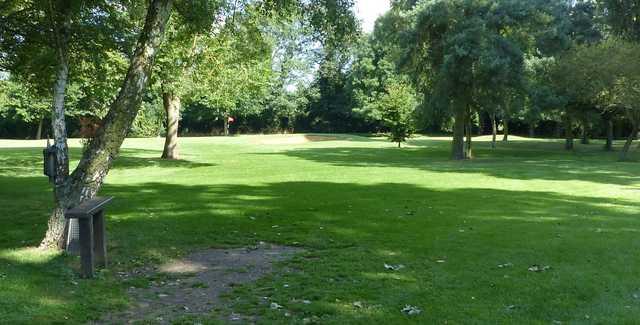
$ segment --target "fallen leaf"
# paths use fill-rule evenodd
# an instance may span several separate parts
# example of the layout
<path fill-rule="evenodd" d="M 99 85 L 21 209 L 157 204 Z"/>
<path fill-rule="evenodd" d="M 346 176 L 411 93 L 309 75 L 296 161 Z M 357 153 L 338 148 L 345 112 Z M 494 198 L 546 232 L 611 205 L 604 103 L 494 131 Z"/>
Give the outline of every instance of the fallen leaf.
<path fill-rule="evenodd" d="M 277 309 L 282 309 L 283 307 L 284 306 L 277 304 L 279 303 L 272 302 L 270 305 L 270 309 L 279 310 Z"/>
<path fill-rule="evenodd" d="M 385 263 L 384 264 L 385 269 L 395 271 L 397 271 L 404 268 L 405 266 L 401 264 L 395 265 L 393 265 Z"/>
<path fill-rule="evenodd" d="M 551 267 L 547 265 L 545 266 L 535 265 L 533 265 L 529 267 L 528 270 L 532 272 L 543 272 L 548 270 L 552 268 Z"/>
<path fill-rule="evenodd" d="M 405 306 L 402 310 L 401 308 L 401 312 L 407 315 L 411 316 L 420 314 L 422 311 L 422 310 L 415 306 L 409 305 L 405 305 Z"/>

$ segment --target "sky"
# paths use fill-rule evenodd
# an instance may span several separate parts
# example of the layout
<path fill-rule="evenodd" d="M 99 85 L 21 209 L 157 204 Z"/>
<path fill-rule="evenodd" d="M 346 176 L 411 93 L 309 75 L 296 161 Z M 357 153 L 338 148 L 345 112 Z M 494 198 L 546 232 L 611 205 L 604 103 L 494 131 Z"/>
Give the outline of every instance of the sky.
<path fill-rule="evenodd" d="M 366 32 L 371 32 L 373 29 L 375 21 L 378 17 L 388 11 L 390 7 L 390 0 L 356 0 L 356 13 L 358 17 L 362 22 L 363 30 Z"/>

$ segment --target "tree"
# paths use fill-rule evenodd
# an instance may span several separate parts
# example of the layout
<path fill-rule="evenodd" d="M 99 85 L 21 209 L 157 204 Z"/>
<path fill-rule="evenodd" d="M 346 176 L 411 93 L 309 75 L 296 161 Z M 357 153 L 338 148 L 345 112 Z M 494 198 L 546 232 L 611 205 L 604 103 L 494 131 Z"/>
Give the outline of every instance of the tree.
<path fill-rule="evenodd" d="M 480 96 L 491 91 L 506 91 L 521 83 L 513 80 L 520 80 L 524 70 L 524 52 L 534 39 L 531 35 L 541 21 L 548 21 L 550 15 L 537 2 L 511 1 L 495 1 L 437 0 L 418 2 L 414 7 L 410 15 L 415 18 L 405 37 L 406 52 L 403 65 L 412 69 L 414 73 L 428 78 L 427 83 L 432 90 L 429 97 L 435 99 L 432 105 L 438 105 L 452 112 L 454 123 L 452 151 L 452 159 L 464 159 L 471 158 L 471 119 L 476 103 L 488 101 L 474 99 L 474 96 Z M 407 7 L 408 3 L 396 2 L 396 8 Z M 467 144 L 463 141 L 466 134 Z"/>
<path fill-rule="evenodd" d="M 525 82 L 526 102 L 521 115 L 523 119 L 529 126 L 529 136 L 534 138 L 536 126 L 544 119 L 554 119 L 556 111 L 564 106 L 563 99 L 553 86 L 551 71 L 555 63 L 555 57 L 543 57 L 539 58 L 531 57 L 526 60 L 526 75 Z"/>
<path fill-rule="evenodd" d="M 265 107 L 259 117 L 266 130 L 270 132 L 293 132 L 296 122 L 302 115 L 307 104 L 304 93 L 309 77 L 313 72 L 314 54 L 312 29 L 304 24 L 303 17 L 297 13 L 286 19 L 280 19 L 269 21 L 267 25 L 268 35 L 272 44 L 271 65 L 272 76 L 269 82 L 269 93 L 265 101 Z"/>
<path fill-rule="evenodd" d="M 223 122 L 225 135 L 229 134 L 228 118 L 233 116 L 255 114 L 263 109 L 262 101 L 267 97 L 269 82 L 271 77 L 269 48 L 261 39 L 258 33 L 245 34 L 242 39 L 239 32 L 212 38 L 202 39 L 202 51 L 198 56 L 195 70 L 193 74 L 194 84 L 192 89 L 191 100 L 202 104 L 215 112 L 215 116 Z"/>
<path fill-rule="evenodd" d="M 155 68 L 160 83 L 159 87 L 166 116 L 166 131 L 164 148 L 161 158 L 166 159 L 179 159 L 178 146 L 178 135 L 181 105 L 183 95 L 194 96 L 192 77 L 196 69 L 206 69 L 206 67 L 196 65 L 197 56 L 202 55 L 209 50 L 209 39 L 218 37 L 231 29 L 236 28 L 236 15 L 246 12 L 246 6 L 239 5 L 237 1 L 233 2 L 225 1 L 209 1 L 205 0 L 193 3 L 179 3 L 176 7 L 180 14 L 172 16 L 169 22 L 165 37 L 167 37 L 161 48 Z"/>
<path fill-rule="evenodd" d="M 6 120 L 10 120 L 14 123 L 21 121 L 28 123 L 37 123 L 37 130 L 33 135 L 35 139 L 41 139 L 43 132 L 43 126 L 44 118 L 49 114 L 50 104 L 46 97 L 38 94 L 36 90 L 28 86 L 28 84 L 9 78 L 5 80 L 0 80 L 0 117 Z"/>
<path fill-rule="evenodd" d="M 556 63 L 554 70 L 554 81 L 557 88 L 565 99 L 567 111 L 573 111 L 569 116 L 585 113 L 578 107 L 596 107 L 604 114 L 611 114 L 622 111 L 633 128 L 621 153 L 621 159 L 626 159 L 632 142 L 637 133 L 640 122 L 638 114 L 638 75 L 640 75 L 640 62 L 635 54 L 640 50 L 640 44 L 612 38 L 604 42 L 592 45 L 581 45 L 567 53 Z M 567 130 L 573 130 L 573 125 L 566 125 Z M 608 130 L 608 138 L 612 132 Z"/>
<path fill-rule="evenodd" d="M 396 67 L 393 61 L 389 56 L 386 47 L 389 42 L 385 39 L 378 39 L 376 33 L 364 36 L 356 45 L 355 50 L 354 59 L 351 65 L 348 77 L 348 86 L 353 98 L 353 111 L 360 116 L 362 116 L 372 125 L 368 127 L 374 130 L 379 130 L 382 126 L 378 110 L 383 96 L 387 94 L 387 88 L 390 81 L 398 75 Z M 383 28 L 378 25 L 375 30 Z"/>
<path fill-rule="evenodd" d="M 355 128 L 349 123 L 356 120 L 351 110 L 352 99 L 348 87 L 347 67 L 351 59 L 351 47 L 357 40 L 360 31 L 352 8 L 353 0 L 323 0 L 317 5 L 313 5 L 309 7 L 310 12 L 306 15 L 314 28 L 313 39 L 321 47 L 318 51 L 319 55 L 317 59 L 318 67 L 314 81 L 309 92 L 312 96 L 308 96 L 307 123 L 311 130 L 327 132 L 344 132 Z M 325 10 L 318 6 L 321 2 L 325 4 Z"/>
<path fill-rule="evenodd" d="M 606 21 L 611 28 L 614 34 L 626 39 L 633 41 L 640 41 L 640 2 L 637 0 L 599 0 L 596 2 L 600 3 L 602 13 L 605 17 Z"/>
<path fill-rule="evenodd" d="M 154 58 L 162 40 L 165 27 L 171 13 L 172 0 L 154 0 L 149 4 L 144 26 L 141 32 L 129 69 L 118 94 L 96 135 L 90 142 L 74 172 L 69 176 L 68 151 L 66 144 L 66 128 L 63 111 L 66 84 L 69 68 L 66 51 L 68 44 L 68 25 L 70 20 L 67 9 L 60 9 L 62 23 L 56 24 L 56 36 L 59 60 L 54 94 L 54 124 L 55 146 L 57 151 L 58 167 L 55 180 L 56 207 L 50 218 L 47 232 L 42 242 L 42 246 L 51 247 L 65 247 L 64 237 L 65 224 L 64 211 L 95 195 L 100 188 L 114 159 L 115 159 L 141 104 L 143 91 L 148 83 Z"/>
<path fill-rule="evenodd" d="M 383 124 L 389 129 L 389 140 L 397 143 L 400 149 L 401 143 L 406 141 L 414 132 L 414 115 L 417 104 L 414 94 L 411 87 L 405 83 L 399 82 L 392 82 L 386 88 L 386 93 L 381 98 L 379 105 L 379 114 Z"/>
<path fill-rule="evenodd" d="M 616 106 L 623 107 L 625 114 L 631 125 L 631 131 L 620 154 L 620 160 L 627 160 L 629 157 L 629 153 L 633 140 L 637 137 L 640 130 L 640 60 L 637 55 L 640 51 L 640 44 L 636 42 L 633 43 L 620 41 L 614 44 L 616 50 L 612 58 L 610 49 L 605 50 L 603 55 L 607 55 L 616 62 L 619 68 L 619 74 L 613 88 L 613 100 Z"/>
<path fill-rule="evenodd" d="M 189 80 L 192 56 L 197 44 L 198 35 L 193 33 L 187 24 L 180 17 L 173 15 L 169 22 L 165 36 L 166 40 L 161 47 L 155 67 L 155 70 L 160 84 L 159 88 L 166 119 L 166 126 L 165 141 L 161 158 L 165 159 L 174 160 L 179 159 L 178 142 L 178 135 L 181 104 L 181 96 L 186 91 L 185 87 Z"/>

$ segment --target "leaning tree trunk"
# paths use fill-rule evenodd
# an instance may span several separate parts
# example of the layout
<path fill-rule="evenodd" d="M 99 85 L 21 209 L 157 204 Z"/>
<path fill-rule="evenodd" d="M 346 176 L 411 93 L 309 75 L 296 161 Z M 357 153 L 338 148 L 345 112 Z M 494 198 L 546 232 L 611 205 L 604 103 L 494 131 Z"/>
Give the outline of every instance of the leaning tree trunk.
<path fill-rule="evenodd" d="M 567 116 L 564 120 L 565 126 L 565 149 L 568 150 L 573 150 L 574 146 L 574 142 L 573 125 L 571 117 Z"/>
<path fill-rule="evenodd" d="M 65 96 L 69 73 L 68 50 L 70 18 L 70 7 L 54 8 L 51 2 L 50 13 L 58 63 L 53 91 L 53 104 L 51 117 L 53 136 L 53 147 L 56 153 L 56 168 L 53 180 L 54 208 L 49 218 L 47 231 L 40 245 L 41 247 L 64 248 L 65 244 L 65 232 L 67 225 L 64 215 L 67 205 L 67 189 L 69 170 L 69 162 L 65 113 Z"/>
<path fill-rule="evenodd" d="M 167 124 L 164 148 L 162 155 L 163 159 L 175 160 L 179 159 L 178 146 L 178 131 L 180 110 L 181 104 L 180 97 L 171 91 L 163 92 L 163 104 L 166 114 L 166 122 Z"/>
<path fill-rule="evenodd" d="M 163 38 L 165 27 L 171 13 L 172 0 L 153 0 L 149 6 L 144 26 L 138 41 L 135 53 L 131 60 L 130 66 L 119 93 L 109 110 L 101 126 L 85 151 L 77 167 L 64 185 L 63 197 L 61 199 L 62 205 L 58 209 L 63 210 L 72 207 L 87 199 L 93 198 L 100 188 L 108 172 L 112 162 L 117 156 L 121 145 L 124 140 L 139 109 L 142 101 L 142 96 L 150 78 L 154 59 Z M 64 219 L 52 217 L 49 224 L 49 230 L 43 244 L 50 242 L 61 242 L 62 232 L 50 231 L 64 226 Z"/>
<path fill-rule="evenodd" d="M 465 160 L 465 145 L 464 141 L 465 131 L 465 120 L 466 110 L 464 106 L 456 107 L 455 116 L 453 135 L 452 150 L 452 160 Z"/>
<path fill-rule="evenodd" d="M 497 127 L 496 116 L 495 112 L 491 114 L 492 132 L 492 141 L 491 146 L 492 148 L 496 148 L 497 136 Z"/>

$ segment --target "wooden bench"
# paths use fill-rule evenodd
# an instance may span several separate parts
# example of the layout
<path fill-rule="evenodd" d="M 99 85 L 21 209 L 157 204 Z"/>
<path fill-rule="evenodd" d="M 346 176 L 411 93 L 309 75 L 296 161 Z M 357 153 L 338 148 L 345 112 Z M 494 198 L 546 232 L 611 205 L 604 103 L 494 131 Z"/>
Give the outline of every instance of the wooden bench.
<path fill-rule="evenodd" d="M 113 197 L 96 197 L 96 198 L 88 200 L 73 208 L 66 211 L 65 218 L 70 219 L 78 219 L 79 229 L 79 241 L 81 261 L 81 275 L 86 278 L 93 278 L 95 266 L 106 267 L 107 263 L 104 210 L 107 204 L 112 201 Z"/>

